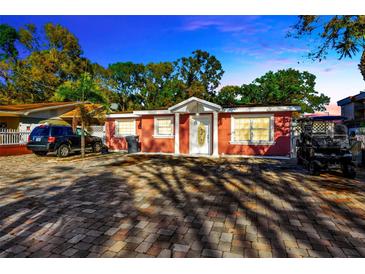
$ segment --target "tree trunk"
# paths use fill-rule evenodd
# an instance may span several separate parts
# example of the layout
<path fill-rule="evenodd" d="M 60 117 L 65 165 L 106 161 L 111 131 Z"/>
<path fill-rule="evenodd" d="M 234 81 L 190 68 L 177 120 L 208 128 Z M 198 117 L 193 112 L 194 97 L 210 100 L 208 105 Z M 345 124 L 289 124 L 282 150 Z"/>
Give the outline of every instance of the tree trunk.
<path fill-rule="evenodd" d="M 81 157 L 84 158 L 85 156 L 85 136 L 84 131 L 85 125 L 83 117 L 81 117 Z"/>
<path fill-rule="evenodd" d="M 360 60 L 360 64 L 358 66 L 363 77 L 363 78 L 365 82 L 365 47 L 364 47 L 362 55 Z"/>

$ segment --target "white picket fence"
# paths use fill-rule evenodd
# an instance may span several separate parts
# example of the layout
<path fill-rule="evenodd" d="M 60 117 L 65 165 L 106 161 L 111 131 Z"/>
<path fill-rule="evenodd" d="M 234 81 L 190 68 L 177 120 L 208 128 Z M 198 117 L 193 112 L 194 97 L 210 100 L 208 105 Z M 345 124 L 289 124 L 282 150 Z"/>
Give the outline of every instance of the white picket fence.
<path fill-rule="evenodd" d="M 16 129 L 14 129 L 0 128 L 0 145 L 22 144 L 26 144 L 28 139 L 30 132 L 21 132 Z"/>

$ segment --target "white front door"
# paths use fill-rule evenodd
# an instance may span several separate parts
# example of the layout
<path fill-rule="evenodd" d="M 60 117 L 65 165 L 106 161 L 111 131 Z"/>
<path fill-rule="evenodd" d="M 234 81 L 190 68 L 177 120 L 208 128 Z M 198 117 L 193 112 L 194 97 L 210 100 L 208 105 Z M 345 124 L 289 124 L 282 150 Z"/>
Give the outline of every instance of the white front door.
<path fill-rule="evenodd" d="M 190 154 L 194 154 L 211 155 L 211 115 L 203 115 L 201 116 L 190 116 L 190 138 L 189 142 L 190 146 Z"/>

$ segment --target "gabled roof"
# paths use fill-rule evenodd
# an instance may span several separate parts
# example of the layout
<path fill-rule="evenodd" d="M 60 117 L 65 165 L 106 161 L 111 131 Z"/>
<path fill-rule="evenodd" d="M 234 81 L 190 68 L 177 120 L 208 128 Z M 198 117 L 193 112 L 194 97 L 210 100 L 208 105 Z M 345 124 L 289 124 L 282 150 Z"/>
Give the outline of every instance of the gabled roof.
<path fill-rule="evenodd" d="M 365 91 L 360 91 L 360 93 L 356 95 L 352 96 L 349 96 L 345 98 L 338 101 L 337 104 L 338 106 L 342 106 L 350 103 L 353 102 L 364 100 L 365 100 Z"/>
<path fill-rule="evenodd" d="M 185 107 L 190 104 L 200 104 L 205 108 L 215 111 L 219 111 L 223 108 L 219 105 L 196 97 L 191 97 L 167 109 L 170 110 L 168 111 L 175 112 Z"/>

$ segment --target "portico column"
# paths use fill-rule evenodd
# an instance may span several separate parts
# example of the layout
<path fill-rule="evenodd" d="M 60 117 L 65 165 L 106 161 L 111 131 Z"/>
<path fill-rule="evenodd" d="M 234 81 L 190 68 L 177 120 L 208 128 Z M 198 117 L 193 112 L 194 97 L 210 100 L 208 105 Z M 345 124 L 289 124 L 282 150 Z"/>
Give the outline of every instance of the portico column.
<path fill-rule="evenodd" d="M 214 111 L 213 114 L 213 156 L 219 157 L 218 150 L 218 112 Z"/>
<path fill-rule="evenodd" d="M 180 154 L 179 143 L 180 143 L 179 140 L 179 118 L 180 114 L 179 113 L 175 113 L 175 151 L 174 149 L 175 153 L 176 154 Z"/>

